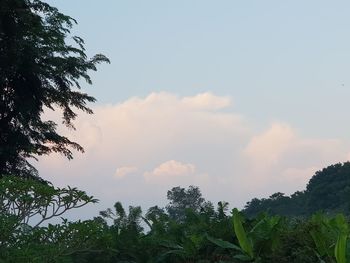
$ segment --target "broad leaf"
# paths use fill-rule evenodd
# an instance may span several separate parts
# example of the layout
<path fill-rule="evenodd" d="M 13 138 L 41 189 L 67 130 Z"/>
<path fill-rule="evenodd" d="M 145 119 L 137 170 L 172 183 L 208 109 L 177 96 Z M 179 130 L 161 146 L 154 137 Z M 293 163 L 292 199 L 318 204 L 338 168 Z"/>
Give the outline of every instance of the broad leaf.
<path fill-rule="evenodd" d="M 234 230 L 238 240 L 241 248 L 250 258 L 254 258 L 253 249 L 252 245 L 248 239 L 245 231 L 243 227 L 240 215 L 237 209 L 236 208 L 232 210 L 234 211 L 233 212 Z"/>
<path fill-rule="evenodd" d="M 207 235 L 207 239 L 211 242 L 222 248 L 227 249 L 233 249 L 237 250 L 242 251 L 241 248 L 227 241 L 220 239 L 211 237 Z"/>

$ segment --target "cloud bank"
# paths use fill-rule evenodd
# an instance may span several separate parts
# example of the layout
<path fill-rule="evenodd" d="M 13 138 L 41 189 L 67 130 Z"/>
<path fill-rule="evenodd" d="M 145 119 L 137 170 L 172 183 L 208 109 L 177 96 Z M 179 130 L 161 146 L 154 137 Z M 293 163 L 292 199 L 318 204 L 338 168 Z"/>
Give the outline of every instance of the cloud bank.
<path fill-rule="evenodd" d="M 101 206 L 106 207 L 119 200 L 127 204 L 140 204 L 146 207 L 165 203 L 166 191 L 176 185 L 187 186 L 191 184 L 198 185 L 208 199 L 215 201 L 224 200 L 229 201 L 231 205 L 240 207 L 252 197 L 268 196 L 275 191 L 290 193 L 302 189 L 316 170 L 332 163 L 345 161 L 349 155 L 349 146 L 346 141 L 335 138 L 306 138 L 296 128 L 285 122 L 276 122 L 266 123 L 264 130 L 256 130 L 247 117 L 235 110 L 230 97 L 215 95 L 209 92 L 186 97 L 180 97 L 170 93 L 161 92 L 148 94 L 145 98 L 134 97 L 115 105 L 93 106 L 94 115 L 81 114 L 75 122 L 76 132 L 70 131 L 60 126 L 60 131 L 85 147 L 85 154 L 76 153 L 74 160 L 69 162 L 59 155 L 53 155 L 41 158 L 38 166 L 41 176 L 59 185 L 71 185 L 79 187 L 101 199 Z M 59 121 L 58 112 L 48 112 L 45 117 Z"/>

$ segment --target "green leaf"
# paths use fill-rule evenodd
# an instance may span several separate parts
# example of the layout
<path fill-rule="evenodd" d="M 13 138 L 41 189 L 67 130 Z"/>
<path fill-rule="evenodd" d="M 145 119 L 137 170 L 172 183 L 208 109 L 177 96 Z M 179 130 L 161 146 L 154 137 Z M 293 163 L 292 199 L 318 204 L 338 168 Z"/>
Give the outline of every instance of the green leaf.
<path fill-rule="evenodd" d="M 243 254 L 238 254 L 240 255 L 235 255 L 234 258 L 237 259 L 241 260 L 242 261 L 250 261 L 253 259 L 248 256 Z"/>
<path fill-rule="evenodd" d="M 221 239 L 211 237 L 207 235 L 207 239 L 211 242 L 222 248 L 227 249 L 233 249 L 237 250 L 242 251 L 241 248 L 227 241 L 225 241 Z"/>
<path fill-rule="evenodd" d="M 322 257 L 326 255 L 328 251 L 326 244 L 325 239 L 320 232 L 319 232 L 315 230 L 311 230 L 310 233 L 311 236 L 316 246 L 318 254 Z"/>
<path fill-rule="evenodd" d="M 347 234 L 343 233 L 342 233 L 340 234 L 339 234 L 335 247 L 335 255 L 337 262 L 338 263 L 346 263 L 346 248 L 347 238 Z"/>
<path fill-rule="evenodd" d="M 174 242 L 166 240 L 162 240 L 164 241 L 159 242 L 159 245 L 169 248 L 174 249 L 182 249 L 184 248 L 180 245 Z"/>
<path fill-rule="evenodd" d="M 234 230 L 236 235 L 239 242 L 239 244 L 242 249 L 250 258 L 254 258 L 253 249 L 252 245 L 248 239 L 245 231 L 243 227 L 240 215 L 238 210 L 236 208 L 232 210 L 234 211 L 233 212 Z"/>

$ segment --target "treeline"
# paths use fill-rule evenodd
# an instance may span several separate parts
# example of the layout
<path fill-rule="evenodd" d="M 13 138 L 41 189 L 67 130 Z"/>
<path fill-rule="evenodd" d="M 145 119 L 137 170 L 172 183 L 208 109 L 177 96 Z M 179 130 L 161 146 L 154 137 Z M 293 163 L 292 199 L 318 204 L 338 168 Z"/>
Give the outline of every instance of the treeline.
<path fill-rule="evenodd" d="M 305 191 L 298 191 L 289 196 L 279 192 L 273 194 L 268 198 L 259 199 L 255 198 L 246 204 L 243 212 L 246 216 L 251 217 L 257 216 L 260 212 L 267 212 L 270 214 L 275 214 L 287 216 L 309 216 L 318 211 L 322 211 L 328 214 L 335 214 L 340 212 L 349 215 L 350 211 L 350 161 L 329 166 L 320 171 L 317 171 L 308 183 Z"/>
<path fill-rule="evenodd" d="M 57 188 L 47 182 L 10 176 L 0 178 L 0 262 L 60 262 L 64 263 L 103 262 L 135 262 L 167 262 L 171 263 L 190 262 L 274 262 L 278 263 L 301 262 L 332 262 L 343 263 L 350 262 L 348 241 L 350 230 L 346 217 L 341 214 L 333 215 L 316 213 L 311 216 L 287 217 L 262 213 L 252 218 L 244 216 L 248 208 L 241 213 L 236 209 L 229 211 L 227 202 L 220 202 L 215 206 L 203 198 L 198 187 L 192 186 L 188 188 L 175 187 L 168 191 L 167 196 L 169 203 L 165 208 L 154 206 L 143 213 L 141 207 L 137 206 L 124 207 L 118 202 L 111 208 L 103 211 L 91 220 L 71 222 L 63 218 L 60 224 L 47 224 L 53 217 L 62 217 L 66 211 L 98 201 L 77 188 Z M 317 173 L 310 181 L 305 192 L 299 195 L 306 196 L 308 192 L 313 193 L 321 192 L 322 188 L 327 181 L 327 187 L 343 185 L 343 190 L 347 188 L 345 177 L 349 167 L 349 162 L 328 167 Z M 330 193 L 319 205 L 322 210 L 335 212 L 342 209 L 340 205 L 329 207 L 327 199 L 332 200 L 334 194 Z M 276 194 L 276 200 L 284 197 Z M 328 204 L 323 209 L 320 204 Z"/>

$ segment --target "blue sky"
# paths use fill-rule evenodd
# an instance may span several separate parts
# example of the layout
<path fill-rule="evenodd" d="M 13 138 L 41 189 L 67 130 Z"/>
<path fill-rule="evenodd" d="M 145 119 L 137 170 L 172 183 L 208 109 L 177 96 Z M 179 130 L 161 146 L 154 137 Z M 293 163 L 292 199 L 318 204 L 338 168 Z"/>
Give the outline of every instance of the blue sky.
<path fill-rule="evenodd" d="M 304 126 L 303 132 L 308 133 L 318 132 L 320 136 L 344 135 L 349 134 L 349 127 L 343 126 L 350 108 L 347 104 L 350 93 L 350 78 L 348 72 L 350 65 L 349 47 L 350 43 L 349 30 L 350 19 L 348 12 L 350 5 L 348 1 L 331 2 L 327 1 L 121 1 L 59 0 L 50 2 L 79 21 L 79 25 L 75 27 L 75 32 L 86 40 L 88 53 L 105 53 L 111 60 L 113 64 L 100 66 L 98 73 L 94 74 L 94 86 L 86 89 L 97 98 L 99 103 L 115 103 L 133 96 L 144 96 L 154 91 L 168 91 L 183 95 L 189 95 L 209 90 L 222 95 L 232 95 L 235 99 L 235 105 L 255 119 L 287 119 L 297 125 Z M 342 124 L 343 128 L 336 131 L 331 127 L 338 126 Z M 309 131 L 312 127 L 305 126 L 312 121 L 314 130 Z"/>
<path fill-rule="evenodd" d="M 118 121 L 124 125 L 125 118 L 134 118 L 126 123 L 135 126 L 158 119 L 160 126 L 153 129 L 169 133 L 163 129 L 162 120 L 181 119 L 182 113 L 205 130 L 211 131 L 211 125 L 218 125 L 222 130 L 213 130 L 195 144 L 196 138 L 192 133 L 199 127 L 194 126 L 192 131 L 184 127 L 167 140 L 182 140 L 182 144 L 169 144 L 164 137 L 164 147 L 151 156 L 145 153 L 144 163 L 133 159 L 134 152 L 123 153 L 124 164 L 116 160 L 101 163 L 106 167 L 105 174 L 112 173 L 119 168 L 128 167 L 130 173 L 142 173 L 146 181 L 134 176 L 127 179 L 130 183 L 118 181 L 118 185 L 146 184 L 151 169 L 176 167 L 195 177 L 191 164 L 210 181 L 216 171 L 225 175 L 223 181 L 242 173 L 253 177 L 260 173 L 248 169 L 243 165 L 242 156 L 248 153 L 256 159 L 265 146 L 266 150 L 275 149 L 270 160 L 275 166 L 265 173 L 275 174 L 301 172 L 298 181 L 285 187 L 287 181 L 257 189 L 257 195 L 267 195 L 279 187 L 289 193 L 299 189 L 312 175 L 312 171 L 335 161 L 346 161 L 348 156 L 350 97 L 350 26 L 350 1 L 267 1 L 218 1 L 196 0 L 159 1 L 73 0 L 51 0 L 47 1 L 78 21 L 73 32 L 85 39 L 88 54 L 103 53 L 113 62 L 109 65 L 101 65 L 93 76 L 94 86 L 84 86 L 86 91 L 96 97 L 98 101 L 94 107 L 99 111 L 124 118 L 112 120 L 93 119 L 95 121 L 84 119 L 77 124 L 83 127 L 94 122 L 105 139 L 116 140 L 116 147 L 120 147 L 118 139 L 128 142 L 128 138 L 120 139 Z M 255 194 L 251 193 L 235 198 L 234 205 L 241 205 Z M 227 195 L 219 196 L 208 186 L 204 192 L 212 198 L 231 198 Z M 81 159 L 89 157 L 78 157 L 79 161 L 68 163 L 80 172 L 78 163 L 86 167 Z M 115 128 L 115 134 L 111 137 L 104 137 L 106 127 Z M 132 201 L 141 202 L 150 195 L 145 192 Z M 45 159 L 41 165 L 44 172 L 50 167 L 50 161 Z M 203 158 L 203 152 L 217 149 L 217 153 Z M 127 193 L 117 197 L 127 203 L 130 199 Z M 179 113 L 164 109 L 164 104 L 173 106 Z M 149 203 L 156 203 L 159 198 L 156 194 L 149 198 Z M 215 136 L 221 136 L 231 142 L 226 144 L 218 140 Z M 133 107 L 140 107 L 145 113 L 142 117 Z M 229 134 L 238 130 L 247 130 L 238 136 Z M 191 142 L 198 147 L 198 151 L 191 149 Z M 154 113 L 164 110 L 166 117 Z M 193 110 L 188 103 L 194 103 L 197 111 Z M 90 185 L 82 182 L 81 186 L 89 189 Z M 137 152 L 147 151 L 146 145 Z M 78 137 L 85 137 L 82 129 Z M 132 97 L 138 97 L 139 101 L 132 101 Z M 230 168 L 230 163 L 240 168 Z M 80 180 L 70 179 L 73 184 Z M 111 202 L 113 197 L 104 197 Z M 241 121 L 233 121 L 237 116 Z M 301 145 L 297 150 L 293 145 Z M 266 175 L 265 181 L 272 179 Z M 123 144 L 123 147 L 136 147 Z M 47 175 L 55 178 L 54 173 Z M 110 154 L 118 154 L 112 150 Z M 203 115 L 196 115 L 200 111 Z"/>

